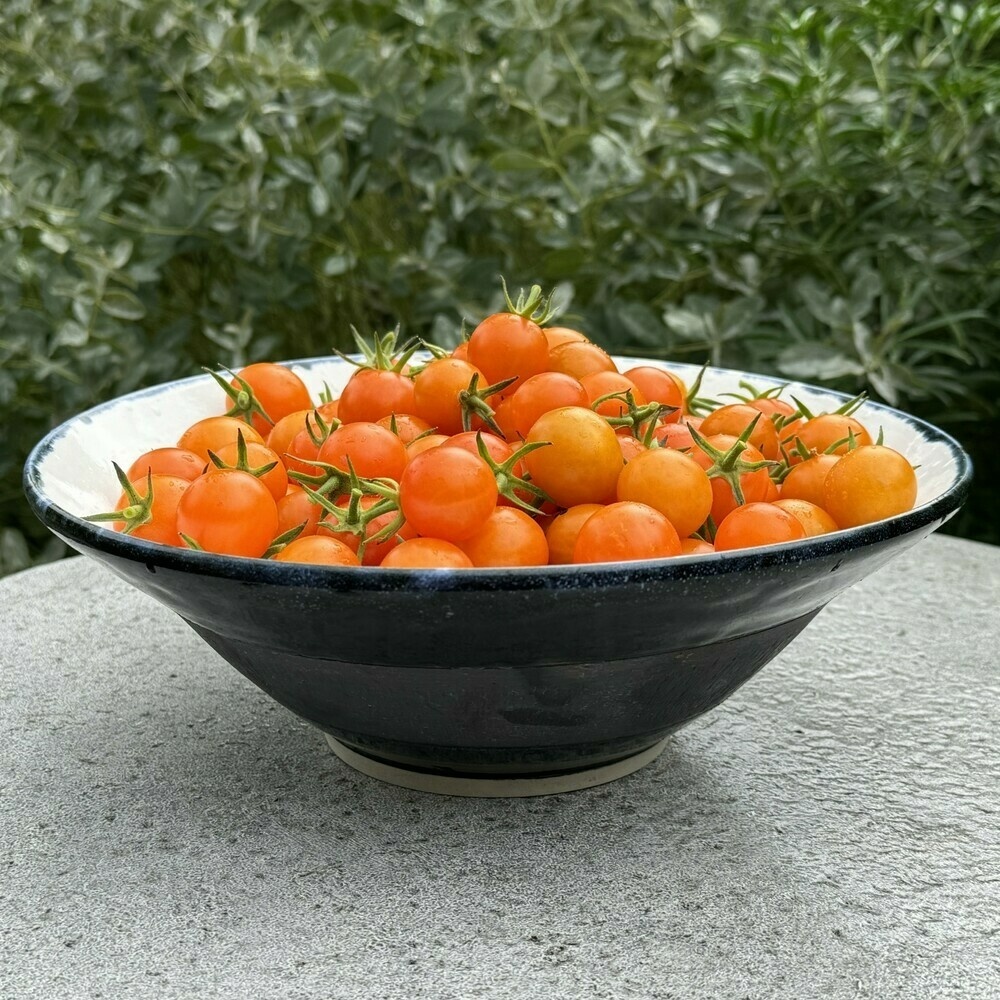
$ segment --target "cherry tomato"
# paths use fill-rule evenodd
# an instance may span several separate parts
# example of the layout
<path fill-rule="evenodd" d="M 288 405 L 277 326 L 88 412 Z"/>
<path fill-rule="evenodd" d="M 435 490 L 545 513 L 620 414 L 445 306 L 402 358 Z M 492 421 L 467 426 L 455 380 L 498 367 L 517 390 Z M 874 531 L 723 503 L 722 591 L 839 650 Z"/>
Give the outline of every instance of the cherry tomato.
<path fill-rule="evenodd" d="M 402 412 L 391 414 L 378 419 L 376 423 L 394 433 L 403 441 L 404 445 L 408 445 L 420 436 L 432 430 L 431 426 L 423 419 L 411 413 Z"/>
<path fill-rule="evenodd" d="M 629 432 L 618 430 L 616 435 L 622 455 L 623 462 L 626 464 L 636 457 L 648 450 L 645 445 Z"/>
<path fill-rule="evenodd" d="M 492 384 L 510 378 L 518 379 L 513 388 L 529 378 L 547 370 L 549 362 L 549 348 L 544 334 L 539 326 L 529 319 L 513 313 L 497 313 L 486 318 L 475 328 L 469 339 L 469 358 L 472 364 L 480 368 Z"/>
<path fill-rule="evenodd" d="M 849 445 L 848 436 L 853 433 L 856 445 L 872 445 L 872 439 L 866 428 L 855 418 L 841 414 L 831 413 L 817 416 L 801 424 L 793 436 L 809 450 L 819 453 L 825 453 L 835 442 L 841 442 L 832 453 L 842 455 L 847 452 Z M 790 464 L 797 464 L 803 460 L 797 451 L 790 451 Z M 788 436 L 787 431 L 781 436 Z"/>
<path fill-rule="evenodd" d="M 275 532 L 275 537 L 279 536 L 301 524 L 306 524 L 298 537 L 305 537 L 316 533 L 323 510 L 318 504 L 314 503 L 301 488 L 292 489 L 276 502 L 278 517 L 278 522 Z"/>
<path fill-rule="evenodd" d="M 680 555 L 681 545 L 675 528 L 665 516 L 644 504 L 625 501 L 613 503 L 592 514 L 581 527 L 574 546 L 574 563 L 587 563 L 660 558 Z"/>
<path fill-rule="evenodd" d="M 550 410 L 566 406 L 589 407 L 591 401 L 586 389 L 577 379 L 559 372 L 543 372 L 524 381 L 510 398 L 508 405 L 512 422 L 518 436 L 525 437 L 539 417 Z"/>
<path fill-rule="evenodd" d="M 736 508 L 724 518 L 718 526 L 714 542 L 716 551 L 721 551 L 775 544 L 802 539 L 807 536 L 804 527 L 792 514 L 771 503 L 752 502 Z"/>
<path fill-rule="evenodd" d="M 414 384 L 411 378 L 397 371 L 368 368 L 358 368 L 349 379 L 339 398 L 338 417 L 345 423 L 362 421 L 375 422 L 394 413 L 412 413 L 414 409 Z"/>
<path fill-rule="evenodd" d="M 716 552 L 715 546 L 711 543 L 698 537 L 688 537 L 681 540 L 681 555 L 702 555 Z"/>
<path fill-rule="evenodd" d="M 269 432 L 266 439 L 267 446 L 278 455 L 283 457 L 289 449 L 293 441 L 300 432 L 306 430 L 306 417 L 312 418 L 313 410 L 306 409 L 296 411 L 281 418 Z"/>
<path fill-rule="evenodd" d="M 145 480 L 148 472 L 158 475 L 176 476 L 190 481 L 198 477 L 205 471 L 206 461 L 190 450 L 172 447 L 164 447 L 147 451 L 133 462 L 127 472 L 128 481 Z"/>
<path fill-rule="evenodd" d="M 679 450 L 690 451 L 697 448 L 690 432 L 688 421 L 672 422 L 661 422 L 654 434 L 655 439 L 664 447 Z"/>
<path fill-rule="evenodd" d="M 569 507 L 584 503 L 601 503 L 613 498 L 619 474 L 624 466 L 622 454 L 615 432 L 603 418 L 589 409 L 580 407 L 564 407 L 544 413 L 531 428 L 526 438 L 527 442 L 548 442 L 548 446 L 539 448 L 525 456 L 524 460 L 533 482 L 561 507 Z"/>
<path fill-rule="evenodd" d="M 705 469 L 689 455 L 679 451 L 661 448 L 649 450 L 629 462 L 621 472 L 617 485 L 618 500 L 640 502 L 657 510 L 669 519 L 680 537 L 687 537 L 700 528 L 708 517 L 713 505 L 713 489 Z"/>
<path fill-rule="evenodd" d="M 558 346 L 550 352 L 548 366 L 550 370 L 564 373 L 580 380 L 587 375 L 599 371 L 617 371 L 617 367 L 609 354 L 592 342 L 575 342 L 571 341 Z"/>
<path fill-rule="evenodd" d="M 455 358 L 442 358 L 432 361 L 415 375 L 413 412 L 442 434 L 454 434 L 463 430 L 462 409 L 459 394 L 468 389 L 474 376 L 479 376 L 478 388 L 485 388 L 490 384 L 482 371 L 471 363 Z"/>
<path fill-rule="evenodd" d="M 776 460 L 781 456 L 778 435 L 773 423 L 757 409 L 747 404 L 736 403 L 722 406 L 707 415 L 703 420 L 699 430 L 705 436 L 716 434 L 728 434 L 738 438 L 755 419 L 756 423 L 748 440 L 766 459 Z"/>
<path fill-rule="evenodd" d="M 771 482 L 766 467 L 757 470 L 740 473 L 739 480 L 745 503 L 762 501 L 771 493 Z M 713 477 L 711 481 L 713 496 L 711 515 L 717 526 L 737 505 L 737 501 L 730 485 L 724 479 Z M 724 434 L 706 436 L 706 441 L 721 451 L 727 451 L 737 442 L 737 436 Z M 696 446 L 689 454 L 703 468 L 708 470 L 714 461 L 700 448 Z M 751 445 L 746 445 L 740 456 L 741 460 L 750 463 L 763 461 L 763 455 Z"/>
<path fill-rule="evenodd" d="M 840 459 L 838 455 L 819 454 L 792 467 L 781 484 L 781 499 L 801 499 L 820 507 L 824 506 L 824 483 L 829 472 Z"/>
<path fill-rule="evenodd" d="M 300 536 L 290 542 L 273 558 L 277 561 L 338 566 L 360 566 L 357 555 L 350 548 L 334 538 L 317 535 Z"/>
<path fill-rule="evenodd" d="M 521 510 L 510 506 L 498 506 L 480 529 L 460 543 L 459 547 L 465 552 L 476 567 L 499 567 L 544 565 L 548 563 L 549 553 L 545 532 L 528 514 Z"/>
<path fill-rule="evenodd" d="M 425 452 L 413 458 L 405 469 L 399 482 L 400 506 L 406 521 L 418 534 L 451 542 L 459 542 L 471 536 L 483 526 L 497 504 L 498 489 L 492 471 L 482 459 L 460 448 L 442 446 Z"/>
<path fill-rule="evenodd" d="M 446 443 L 451 439 L 448 435 L 440 434 L 430 434 L 410 442 L 407 446 L 408 461 L 411 461 L 417 455 Z"/>
<path fill-rule="evenodd" d="M 915 504 L 918 486 L 915 472 L 907 459 L 898 452 L 883 445 L 863 445 L 843 455 L 831 469 L 825 480 L 823 488 L 823 507 L 841 528 L 854 527 L 891 517 L 909 511 Z"/>
<path fill-rule="evenodd" d="M 546 339 L 547 345 L 550 352 L 565 343 L 574 342 L 587 342 L 588 338 L 583 333 L 571 328 L 555 326 L 557 327 L 551 327 L 543 328 L 543 333 Z"/>
<path fill-rule="evenodd" d="M 177 512 L 177 528 L 180 533 L 191 538 L 203 549 L 210 552 L 255 558 L 262 556 L 276 535 L 278 517 L 276 504 L 268 489 L 254 476 L 243 471 L 213 469 L 191 483 L 180 499 Z"/>
<path fill-rule="evenodd" d="M 399 479 L 408 461 L 406 447 L 400 438 L 384 427 L 372 422 L 359 421 L 351 423 L 345 423 L 333 431 L 318 451 L 317 460 L 346 472 L 350 463 L 359 477 Z"/>
<path fill-rule="evenodd" d="M 838 530 L 836 522 L 826 511 L 812 503 L 799 499 L 783 498 L 774 501 L 774 505 L 793 515 L 802 525 L 808 537 L 813 537 Z"/>
<path fill-rule="evenodd" d="M 177 531 L 177 511 L 180 500 L 191 481 L 181 476 L 152 473 L 153 500 L 149 510 L 150 520 L 129 532 L 132 537 L 174 546 L 184 545 Z M 130 480 L 140 497 L 147 499 L 148 476 L 144 475 Z M 131 506 L 128 496 L 123 492 L 115 506 L 115 510 L 122 511 Z M 121 532 L 126 526 L 125 521 L 110 522 Z"/>
<path fill-rule="evenodd" d="M 381 564 L 385 568 L 459 569 L 466 568 L 473 568 L 473 564 L 466 553 L 449 541 L 427 537 L 420 537 L 404 541 L 389 552 Z"/>
<path fill-rule="evenodd" d="M 226 445 L 237 442 L 240 432 L 247 443 L 264 444 L 263 436 L 250 425 L 235 417 L 220 415 L 201 419 L 186 429 L 177 441 L 177 447 L 194 453 L 208 463 L 208 451 L 217 452 Z"/>
<path fill-rule="evenodd" d="M 599 371 L 583 376 L 580 381 L 588 395 L 590 406 L 599 414 L 610 417 L 618 417 L 628 412 L 628 406 L 624 399 L 607 399 L 595 406 L 598 399 L 611 394 L 622 395 L 630 392 L 637 406 L 644 406 L 647 401 L 642 392 L 625 376 L 617 372 Z"/>
<path fill-rule="evenodd" d="M 549 549 L 549 564 L 572 564 L 575 542 L 580 530 L 587 519 L 593 514 L 602 509 L 603 505 L 590 503 L 573 506 L 552 519 L 545 531 Z"/>
<path fill-rule="evenodd" d="M 275 424 L 285 416 L 297 410 L 309 409 L 313 406 L 309 391 L 299 376 L 283 365 L 265 362 L 250 365 L 237 372 L 238 376 L 249 384 L 255 397 L 270 419 L 266 419 L 258 413 L 253 414 L 251 422 L 260 435 L 267 435 Z M 232 385 L 236 388 L 240 388 L 238 380 L 233 378 Z"/>
<path fill-rule="evenodd" d="M 257 477 L 268 489 L 276 501 L 284 497 L 287 491 L 288 481 L 286 469 L 279 456 L 267 446 L 254 443 L 246 444 L 247 456 L 247 464 L 254 469 L 274 463 L 274 467 Z M 226 467 L 235 468 L 238 460 L 238 443 L 225 445 L 216 455 Z"/>
<path fill-rule="evenodd" d="M 652 366 L 637 366 L 625 372 L 625 376 L 633 382 L 648 401 L 676 408 L 671 412 L 663 415 L 660 420 L 664 423 L 673 423 L 679 421 L 684 413 L 686 402 L 687 387 L 681 378 L 668 371 Z"/>

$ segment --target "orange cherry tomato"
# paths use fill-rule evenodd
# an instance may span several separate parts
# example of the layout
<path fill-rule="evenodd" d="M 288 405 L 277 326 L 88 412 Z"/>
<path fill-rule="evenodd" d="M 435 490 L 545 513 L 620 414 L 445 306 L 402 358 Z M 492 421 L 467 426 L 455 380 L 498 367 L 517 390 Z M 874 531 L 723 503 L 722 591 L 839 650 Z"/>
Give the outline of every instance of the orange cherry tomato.
<path fill-rule="evenodd" d="M 197 454 L 189 450 L 175 447 L 163 447 L 147 451 L 133 462 L 126 473 L 130 482 L 139 479 L 145 480 L 147 473 L 151 472 L 155 475 L 166 475 L 175 476 L 191 481 L 201 475 L 205 470 L 206 462 Z"/>
<path fill-rule="evenodd" d="M 526 438 L 526 442 L 548 442 L 547 446 L 539 448 L 526 455 L 524 461 L 533 482 L 561 507 L 569 507 L 584 503 L 602 503 L 613 498 L 619 474 L 625 465 L 615 432 L 603 418 L 588 408 L 564 407 L 544 413 L 531 428 Z"/>
<path fill-rule="evenodd" d="M 248 365 L 236 374 L 250 385 L 256 399 L 266 413 L 269 420 L 257 413 L 252 415 L 252 424 L 261 436 L 267 435 L 276 423 L 285 416 L 297 410 L 309 409 L 313 406 L 309 391 L 299 376 L 285 366 L 267 362 Z M 236 388 L 240 388 L 238 380 L 233 379 L 231 384 Z"/>
<path fill-rule="evenodd" d="M 203 549 L 209 552 L 255 558 L 262 556 L 276 535 L 278 519 L 276 503 L 267 488 L 255 476 L 243 471 L 213 469 L 191 483 L 180 499 L 177 512 L 177 528 L 180 533 L 189 537 Z"/>
<path fill-rule="evenodd" d="M 540 327 L 529 319 L 513 313 L 498 313 L 485 318 L 470 335 L 468 352 L 470 361 L 482 371 L 492 384 L 510 378 L 517 378 L 512 389 L 531 377 L 547 370 L 549 362 L 549 350 L 546 338 Z"/>
<path fill-rule="evenodd" d="M 781 499 L 804 499 L 818 507 L 824 507 L 824 485 L 827 475 L 840 459 L 838 455 L 820 454 L 793 466 L 783 481 L 781 487 Z"/>
<path fill-rule="evenodd" d="M 755 419 L 756 423 L 748 441 L 767 459 L 776 460 L 781 456 L 778 435 L 774 425 L 770 419 L 759 410 L 746 404 L 736 403 L 725 405 L 715 410 L 704 418 L 699 430 L 706 437 L 713 434 L 728 434 L 738 438 Z"/>
<path fill-rule="evenodd" d="M 574 342 L 587 342 L 588 338 L 581 332 L 571 328 L 557 326 L 551 327 L 543 328 L 543 333 L 546 339 L 547 345 L 550 352 L 565 343 Z"/>
<path fill-rule="evenodd" d="M 360 566 L 357 555 L 346 545 L 331 537 L 316 535 L 300 536 L 290 542 L 273 558 L 277 561 L 338 566 Z"/>
<path fill-rule="evenodd" d="M 414 412 L 414 380 L 398 371 L 367 368 L 358 368 L 349 379 L 338 400 L 338 418 L 345 423 L 364 421 L 375 422 L 394 413 L 401 414 Z"/>
<path fill-rule="evenodd" d="M 178 546 L 183 545 L 177 531 L 177 511 L 180 500 L 191 481 L 181 476 L 153 473 L 151 478 L 153 498 L 149 511 L 150 520 L 132 529 L 129 534 L 133 537 L 168 545 Z M 149 480 L 148 474 L 129 480 L 142 499 L 148 499 L 147 487 Z M 131 501 L 123 491 L 115 506 L 115 511 L 122 511 L 131 506 Z M 124 530 L 127 524 L 124 520 L 111 522 L 118 531 Z"/>
<path fill-rule="evenodd" d="M 782 498 L 772 502 L 778 507 L 793 515 L 802 525 L 808 537 L 813 537 L 838 530 L 838 526 L 832 517 L 823 509 L 808 501 L 799 499 L 786 499 Z"/>
<path fill-rule="evenodd" d="M 613 562 L 627 560 L 652 559 L 674 556 L 681 554 L 681 545 L 676 530 L 666 517 L 645 504 L 625 501 L 613 503 L 592 514 L 581 527 L 574 546 L 574 563 Z"/>
<path fill-rule="evenodd" d="M 460 359 L 447 357 L 432 361 L 415 375 L 413 412 L 442 434 L 454 434 L 463 430 L 462 410 L 460 394 L 469 388 L 472 378 L 478 375 L 478 388 L 486 388 L 489 384 L 486 376 L 477 366 Z"/>
<path fill-rule="evenodd" d="M 208 454 L 209 450 L 217 452 L 228 444 L 237 442 L 240 432 L 247 443 L 265 444 L 262 435 L 249 424 L 235 417 L 220 415 L 202 419 L 193 424 L 184 431 L 177 442 L 177 447 L 194 453 L 204 460 L 207 465 L 209 461 Z"/>
<path fill-rule="evenodd" d="M 560 344 L 550 352 L 548 366 L 550 370 L 565 373 L 579 380 L 589 374 L 599 371 L 617 371 L 617 367 L 611 356 L 597 345 L 590 342 L 571 342 Z"/>
<path fill-rule="evenodd" d="M 403 441 L 404 445 L 408 445 L 420 436 L 432 430 L 431 426 L 423 419 L 411 413 L 392 413 L 379 419 L 375 422 L 394 433 Z"/>
<path fill-rule="evenodd" d="M 736 508 L 724 518 L 718 526 L 714 542 L 716 551 L 722 551 L 775 544 L 806 538 L 806 530 L 798 519 L 790 513 L 771 503 L 752 502 Z"/>
<path fill-rule="evenodd" d="M 508 405 L 513 426 L 518 436 L 525 437 L 539 417 L 550 410 L 566 406 L 590 407 L 590 397 L 580 381 L 566 374 L 557 372 L 544 372 L 527 379 L 510 398 Z"/>
<path fill-rule="evenodd" d="M 473 568 L 473 563 L 463 550 L 449 541 L 427 537 L 419 537 L 404 541 L 390 551 L 381 564 L 385 568 L 458 569 Z"/>
<path fill-rule="evenodd" d="M 398 481 L 408 461 L 406 446 L 399 437 L 386 428 L 372 422 L 359 421 L 343 424 L 333 431 L 317 452 L 317 460 L 346 472 L 350 464 L 359 477 L 386 478 Z"/>
<path fill-rule="evenodd" d="M 643 394 L 647 401 L 676 408 L 671 412 L 667 413 L 660 418 L 662 423 L 673 423 L 679 421 L 685 412 L 687 387 L 680 377 L 668 371 L 652 366 L 637 366 L 624 373 Z"/>
<path fill-rule="evenodd" d="M 550 564 L 569 564 L 573 562 L 573 552 L 577 536 L 585 521 L 593 514 L 602 509 L 603 505 L 590 503 L 572 506 L 563 513 L 554 517 L 546 529 Z"/>
<path fill-rule="evenodd" d="M 844 455 L 849 449 L 849 436 L 853 434 L 856 446 L 872 445 L 872 439 L 866 428 L 855 418 L 841 414 L 830 413 L 820 415 L 805 421 L 795 430 L 793 446 L 799 441 L 810 451 L 823 454 L 837 442 L 841 442 L 831 454 Z M 789 451 L 790 464 L 797 464 L 803 460 L 798 451 Z M 782 436 L 787 437 L 789 432 L 785 431 Z"/>
<path fill-rule="evenodd" d="M 528 514 L 518 508 L 507 506 L 498 506 L 479 530 L 458 544 L 476 567 L 506 567 L 544 565 L 548 563 L 549 553 L 545 532 Z"/>
<path fill-rule="evenodd" d="M 274 463 L 274 467 L 257 476 L 277 501 L 286 495 L 288 484 L 288 478 L 285 466 L 278 455 L 267 446 L 254 443 L 246 445 L 247 463 L 253 470 Z M 235 468 L 238 460 L 238 443 L 227 444 L 215 454 L 225 467 Z"/>
<path fill-rule="evenodd" d="M 628 405 L 624 399 L 606 399 L 597 405 L 597 400 L 610 394 L 623 395 L 630 392 L 637 406 L 644 406 L 647 401 L 642 392 L 625 376 L 617 372 L 599 371 L 583 376 L 580 381 L 588 395 L 590 406 L 599 414 L 610 417 L 618 417 L 628 412 Z"/>
<path fill-rule="evenodd" d="M 892 517 L 912 509 L 916 501 L 918 486 L 915 472 L 909 461 L 900 453 L 883 445 L 864 445 L 844 454 L 830 470 L 823 484 L 823 508 L 829 513 L 840 528 L 853 527 Z"/>
<path fill-rule="evenodd" d="M 306 417 L 312 417 L 312 410 L 305 409 L 293 412 L 280 419 L 270 431 L 266 439 L 267 447 L 283 458 L 297 435 L 306 429 Z"/>
<path fill-rule="evenodd" d="M 313 502 L 301 488 L 291 490 L 276 502 L 278 521 L 274 537 L 279 536 L 304 523 L 304 528 L 298 537 L 305 537 L 316 533 L 323 510 L 319 504 Z"/>
<path fill-rule="evenodd" d="M 713 488 L 705 470 L 695 459 L 682 452 L 665 448 L 648 450 L 627 464 L 620 474 L 617 485 L 617 496 L 620 501 L 640 502 L 655 509 L 668 518 L 681 538 L 691 535 L 705 523 L 713 506 Z"/>

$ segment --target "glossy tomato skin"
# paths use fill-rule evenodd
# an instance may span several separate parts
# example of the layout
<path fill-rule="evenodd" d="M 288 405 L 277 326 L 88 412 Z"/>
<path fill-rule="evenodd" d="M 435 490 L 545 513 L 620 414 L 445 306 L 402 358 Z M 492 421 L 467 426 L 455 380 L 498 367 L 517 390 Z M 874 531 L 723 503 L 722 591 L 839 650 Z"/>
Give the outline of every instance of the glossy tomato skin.
<path fill-rule="evenodd" d="M 284 460 L 285 455 L 297 435 L 306 429 L 306 420 L 308 416 L 311 420 L 313 411 L 309 410 L 298 410 L 285 416 L 279 420 L 266 436 L 266 445 Z"/>
<path fill-rule="evenodd" d="M 580 381 L 584 376 L 600 371 L 618 371 L 617 367 L 610 355 L 597 345 L 590 342 L 578 342 L 572 341 L 559 345 L 550 352 L 548 366 L 550 370 L 565 373 Z"/>
<path fill-rule="evenodd" d="M 548 343 L 540 327 L 529 319 L 513 313 L 497 313 L 486 318 L 478 325 L 469 338 L 468 356 L 470 361 L 483 372 L 491 385 L 509 378 L 517 378 L 512 390 L 529 378 L 547 370 L 549 361 Z"/>
<path fill-rule="evenodd" d="M 649 402 L 654 402 L 674 408 L 660 418 L 662 423 L 675 423 L 683 417 L 686 406 L 686 385 L 679 376 L 654 366 L 637 366 L 624 373 L 638 388 Z"/>
<path fill-rule="evenodd" d="M 832 454 L 843 455 L 849 450 L 849 435 L 853 434 L 856 445 L 869 445 L 873 442 L 868 431 L 856 418 L 836 413 L 818 415 L 804 422 L 795 429 L 794 439 L 811 452 L 824 453 L 836 444 Z M 803 460 L 798 450 L 788 452 L 791 464 L 797 464 Z M 785 431 L 783 437 L 790 432 Z"/>
<path fill-rule="evenodd" d="M 442 446 L 422 453 L 412 459 L 406 468 L 399 483 L 400 507 L 407 523 L 420 535 L 457 543 L 471 536 L 482 527 L 497 505 L 498 490 L 493 473 L 482 459 L 460 448 Z"/>
<path fill-rule="evenodd" d="M 566 406 L 590 407 L 590 397 L 580 381 L 566 374 L 557 372 L 544 372 L 530 378 L 520 385 L 509 401 L 510 419 L 518 437 L 524 438 L 541 415 L 550 410 Z"/>
<path fill-rule="evenodd" d="M 376 422 L 381 426 L 393 432 L 403 441 L 404 445 L 408 445 L 421 436 L 429 433 L 433 430 L 427 422 L 414 414 L 405 412 L 399 412 L 380 418 Z"/>
<path fill-rule="evenodd" d="M 472 562 L 463 550 L 451 542 L 435 538 L 419 537 L 404 541 L 387 554 L 381 565 L 385 568 L 402 569 L 454 569 L 473 568 Z"/>
<path fill-rule="evenodd" d="M 545 531 L 549 549 L 549 563 L 553 565 L 572 564 L 573 556 L 576 539 L 582 526 L 591 515 L 602 509 L 602 504 L 591 503 L 573 506 L 552 519 Z"/>
<path fill-rule="evenodd" d="M 350 548 L 334 538 L 314 534 L 304 537 L 300 536 L 289 543 L 274 557 L 277 561 L 339 566 L 360 566 L 357 555 Z"/>
<path fill-rule="evenodd" d="M 747 404 L 735 403 L 722 406 L 705 416 L 699 429 L 704 436 L 716 434 L 726 434 L 739 437 L 751 423 L 756 422 L 748 440 L 766 459 L 777 460 L 780 455 L 780 445 L 777 432 L 772 421 L 757 409 Z"/>
<path fill-rule="evenodd" d="M 285 366 L 267 362 L 248 365 L 236 374 L 250 385 L 256 398 L 271 420 L 267 420 L 259 414 L 253 414 L 252 421 L 254 427 L 262 437 L 268 434 L 274 425 L 285 416 L 297 410 L 309 409 L 313 406 L 309 391 L 299 376 Z M 239 382 L 234 378 L 232 385 L 239 389 Z"/>
<path fill-rule="evenodd" d="M 136 459 L 129 468 L 126 474 L 129 481 L 144 480 L 147 474 L 176 476 L 191 481 L 195 479 L 205 471 L 206 462 L 198 455 L 190 450 L 173 447 L 164 447 L 147 451 Z"/>
<path fill-rule="evenodd" d="M 528 514 L 521 510 L 510 506 L 498 506 L 479 530 L 458 544 L 476 567 L 507 567 L 544 565 L 548 563 L 549 553 L 545 532 Z"/>
<path fill-rule="evenodd" d="M 604 419 L 588 408 L 566 407 L 544 413 L 532 427 L 526 439 L 528 443 L 545 442 L 549 444 L 526 455 L 524 461 L 534 483 L 561 507 L 569 507 L 584 503 L 602 503 L 614 497 L 618 477 L 624 465 L 622 453 L 614 431 Z"/>
<path fill-rule="evenodd" d="M 191 481 L 181 476 L 154 473 L 151 477 L 153 500 L 150 510 L 151 520 L 133 529 L 130 533 L 133 537 L 168 545 L 179 546 L 183 544 L 177 529 L 177 511 L 180 500 Z M 148 497 L 147 488 L 150 480 L 148 474 L 130 480 L 138 495 L 144 499 Z M 130 500 L 123 491 L 114 509 L 120 511 L 130 506 Z M 122 531 L 126 524 L 122 522 L 112 522 L 116 530 Z"/>
<path fill-rule="evenodd" d="M 469 388 L 473 378 L 478 377 L 478 388 L 485 388 L 490 384 L 485 375 L 479 368 L 467 361 L 452 356 L 431 361 L 414 378 L 414 402 L 412 411 L 440 433 L 449 435 L 458 433 L 463 430 L 462 410 L 460 394 Z"/>
<path fill-rule="evenodd" d="M 574 546 L 574 563 L 611 562 L 670 557 L 681 554 L 680 540 L 674 527 L 666 517 L 644 504 L 629 502 L 615 502 L 592 514 L 581 527 Z"/>
<path fill-rule="evenodd" d="M 824 508 L 841 528 L 855 527 L 904 513 L 913 508 L 917 496 L 918 486 L 915 472 L 907 459 L 898 452 L 883 445 L 864 445 L 844 454 L 831 469 L 823 484 Z"/>
<path fill-rule="evenodd" d="M 824 486 L 827 475 L 840 459 L 841 456 L 820 454 L 793 466 L 783 481 L 781 487 L 781 499 L 799 499 L 807 501 L 818 507 L 825 508 Z"/>
<path fill-rule="evenodd" d="M 345 423 L 361 421 L 375 422 L 394 413 L 401 414 L 414 412 L 414 384 L 411 378 L 399 372 L 367 368 L 358 368 L 345 385 L 338 402 L 338 417 Z"/>
<path fill-rule="evenodd" d="M 267 550 L 276 534 L 278 516 L 276 503 L 267 488 L 251 474 L 236 470 L 216 470 L 208 472 L 190 484 L 178 506 L 177 527 L 179 532 L 189 537 L 206 551 L 228 555 L 258 558 Z"/>
<path fill-rule="evenodd" d="M 299 537 L 305 537 L 316 533 L 323 510 L 319 505 L 310 500 L 309 496 L 300 487 L 290 490 L 276 502 L 278 521 L 275 532 L 276 537 L 300 525 L 304 525 Z"/>
<path fill-rule="evenodd" d="M 650 450 L 632 460 L 621 472 L 617 485 L 617 500 L 641 502 L 657 510 L 669 519 L 680 537 L 687 537 L 699 529 L 707 519 L 713 506 L 713 492 L 711 483 L 703 467 L 686 453 L 666 448 Z"/>
<path fill-rule="evenodd" d="M 773 502 L 775 506 L 779 507 L 794 516 L 802 525 L 808 537 L 813 537 L 838 530 L 838 526 L 829 513 L 809 501 L 791 498 L 781 498 Z"/>
<path fill-rule="evenodd" d="M 583 333 L 572 328 L 557 326 L 543 328 L 543 332 L 550 352 L 557 347 L 565 343 L 574 342 L 585 342 L 589 340 Z"/>
<path fill-rule="evenodd" d="M 768 545 L 798 540 L 806 537 L 805 529 L 793 515 L 771 503 L 752 502 L 735 509 L 719 523 L 714 542 L 716 551 L 722 551 Z"/>
<path fill-rule="evenodd" d="M 261 434 L 250 425 L 235 417 L 220 415 L 202 419 L 194 423 L 183 432 L 177 443 L 178 448 L 194 452 L 207 464 L 209 460 L 208 451 L 217 452 L 226 445 L 238 442 L 238 437 L 241 433 L 246 443 L 264 444 L 264 440 Z"/>
<path fill-rule="evenodd" d="M 318 460 L 346 472 L 350 463 L 359 477 L 399 479 L 408 461 L 406 446 L 399 437 L 386 428 L 374 422 L 358 421 L 351 423 L 344 423 L 332 432 L 320 448 L 317 455 Z"/>

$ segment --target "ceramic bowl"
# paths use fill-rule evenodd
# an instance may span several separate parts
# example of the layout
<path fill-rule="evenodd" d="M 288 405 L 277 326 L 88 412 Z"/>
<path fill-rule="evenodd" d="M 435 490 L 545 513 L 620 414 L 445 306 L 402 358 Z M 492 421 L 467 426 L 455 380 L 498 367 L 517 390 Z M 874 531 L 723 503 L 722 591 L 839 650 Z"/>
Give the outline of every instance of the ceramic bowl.
<path fill-rule="evenodd" d="M 144 389 L 104 404 L 63 423 L 36 446 L 25 467 L 24 488 L 35 513 L 55 534 L 179 614 L 223 657 L 274 699 L 322 729 L 340 755 L 363 770 L 419 787 L 427 774 L 455 782 L 483 780 L 516 794 L 524 778 L 562 789 L 605 780 L 647 761 L 671 732 L 719 704 L 790 642 L 832 598 L 931 532 L 959 509 L 971 480 L 971 461 L 956 442 L 932 425 L 871 402 L 859 414 L 868 427 L 884 427 L 885 441 L 919 465 L 916 509 L 876 524 L 767 548 L 636 563 L 493 570 L 427 571 L 331 568 L 236 558 L 160 546 L 82 520 L 83 515 L 112 508 L 119 492 L 110 460 L 126 465 L 146 449 L 173 443 L 193 420 L 222 410 L 222 393 L 207 375 Z M 319 358 L 289 363 L 317 395 L 325 382 L 339 389 L 353 369 L 339 359 Z M 741 372 L 709 370 L 702 389 L 706 396 L 732 391 L 743 377 L 763 387 L 775 381 Z M 838 407 L 844 396 L 796 383 L 791 391 L 816 411 Z M 694 367 L 620 357 L 622 367 L 646 363 L 668 367 L 690 381 Z"/>

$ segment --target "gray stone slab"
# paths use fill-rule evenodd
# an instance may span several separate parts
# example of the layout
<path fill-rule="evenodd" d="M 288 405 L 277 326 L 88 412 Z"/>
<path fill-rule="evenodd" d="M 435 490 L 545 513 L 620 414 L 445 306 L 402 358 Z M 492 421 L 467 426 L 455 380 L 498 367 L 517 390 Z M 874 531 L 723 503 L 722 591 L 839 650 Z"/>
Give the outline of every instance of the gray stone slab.
<path fill-rule="evenodd" d="M 5 763 L 0 774 L 0 994 L 2 998 L 454 998 L 604 998 L 937 997 L 986 998 L 1000 994 L 1000 549 L 935 536 L 834 602 L 788 649 L 724 705 L 676 735 L 657 762 L 608 786 L 548 798 L 509 800 L 448 798 L 399 789 L 353 773 L 327 750 L 320 733 L 266 698 L 174 617 L 91 562 L 76 558 L 0 581 L 0 698 Z"/>

